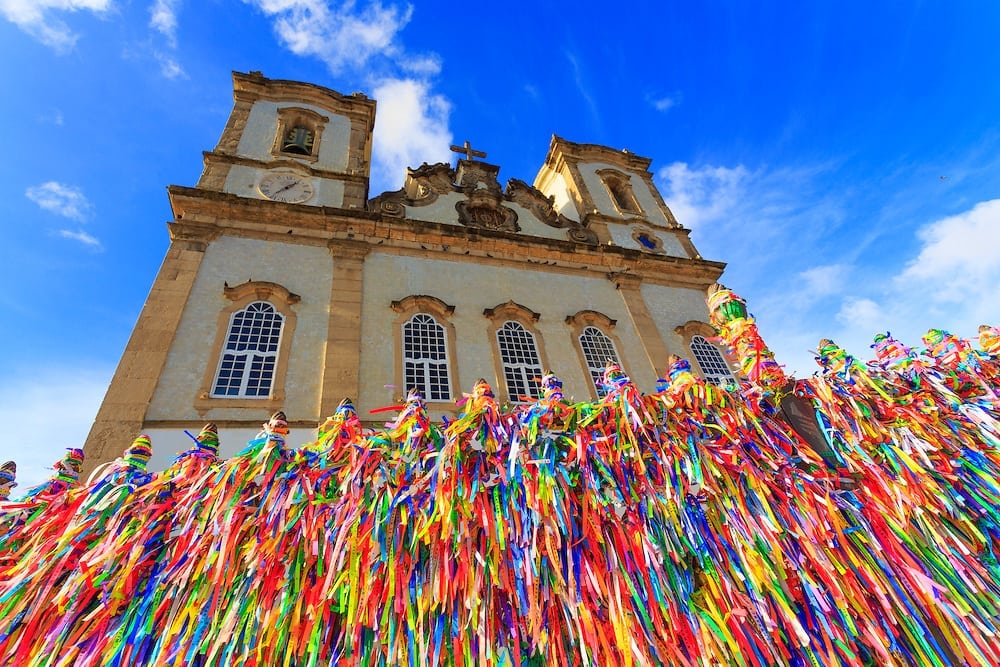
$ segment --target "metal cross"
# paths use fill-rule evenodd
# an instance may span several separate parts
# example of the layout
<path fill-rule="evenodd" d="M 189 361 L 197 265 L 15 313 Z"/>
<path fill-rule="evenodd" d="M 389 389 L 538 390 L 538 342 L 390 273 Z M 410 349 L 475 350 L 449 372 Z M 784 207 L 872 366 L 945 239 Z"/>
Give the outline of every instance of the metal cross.
<path fill-rule="evenodd" d="M 469 141 L 465 141 L 463 146 L 450 145 L 450 150 L 453 152 L 465 154 L 465 159 L 470 160 L 474 157 L 484 158 L 487 156 L 486 152 L 474 150 L 471 146 Z"/>

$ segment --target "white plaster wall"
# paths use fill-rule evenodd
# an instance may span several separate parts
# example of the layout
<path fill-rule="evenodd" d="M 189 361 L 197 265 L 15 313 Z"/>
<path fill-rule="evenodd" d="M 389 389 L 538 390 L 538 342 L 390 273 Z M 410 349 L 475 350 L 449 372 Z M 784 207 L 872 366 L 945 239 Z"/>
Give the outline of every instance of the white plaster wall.
<path fill-rule="evenodd" d="M 336 180 L 304 177 L 304 174 L 287 170 L 271 170 L 234 164 L 230 169 L 223 188 L 225 192 L 248 198 L 267 199 L 260 192 L 257 187 L 260 180 L 265 175 L 283 171 L 294 173 L 312 184 L 315 193 L 310 199 L 302 203 L 309 205 L 339 207 L 343 207 L 344 187 L 344 181 Z"/>
<path fill-rule="evenodd" d="M 650 284 L 642 284 L 641 293 L 670 353 L 674 353 L 688 359 L 692 358 L 691 352 L 685 345 L 682 337 L 674 333 L 674 328 L 693 320 L 708 322 L 709 318 L 704 292 L 696 289 L 669 287 Z M 665 366 L 666 360 L 661 363 Z M 660 367 L 661 372 L 665 369 Z"/>
<path fill-rule="evenodd" d="M 560 173 L 554 175 L 550 182 L 547 190 L 543 190 L 544 196 L 554 196 L 554 207 L 557 212 L 575 221 L 579 221 L 580 217 L 572 198 L 563 175 Z"/>
<path fill-rule="evenodd" d="M 406 218 L 448 224 L 459 225 L 457 212 L 455 208 L 456 202 L 467 199 L 464 194 L 453 192 L 439 195 L 434 201 L 426 205 L 416 206 L 406 206 Z"/>
<path fill-rule="evenodd" d="M 255 410 L 228 408 L 214 408 L 201 415 L 192 407 L 208 365 L 215 369 L 218 360 L 211 355 L 221 311 L 231 304 L 223 294 L 224 283 L 235 286 L 250 280 L 274 282 L 301 296 L 301 301 L 291 306 L 298 318 L 291 343 L 285 387 L 287 414 L 290 420 L 318 420 L 319 400 L 328 325 L 333 260 L 326 248 L 222 236 L 208 247 L 147 414 L 147 420 L 192 420 L 196 422 L 268 418 L 267 409 Z"/>
<path fill-rule="evenodd" d="M 570 328 L 564 321 L 567 316 L 585 309 L 597 310 L 618 322 L 613 331 L 620 342 L 619 351 L 627 368 L 643 390 L 653 390 L 656 376 L 647 361 L 621 296 L 610 281 L 603 278 L 509 268 L 501 266 L 376 253 L 368 256 L 364 265 L 362 327 L 361 388 L 358 408 L 362 412 L 391 404 L 401 390 L 386 386 L 395 382 L 394 351 L 394 322 L 398 314 L 390 308 L 391 302 L 412 295 L 431 295 L 455 307 L 451 321 L 455 328 L 459 358 L 451 367 L 458 370 L 458 392 L 468 392 L 479 377 L 485 377 L 497 390 L 499 386 L 494 368 L 492 339 L 483 310 L 512 300 L 540 314 L 540 319 L 535 325 L 542 337 L 548 364 L 563 380 L 566 395 L 589 401 L 589 379 L 582 366 Z"/>
<path fill-rule="evenodd" d="M 150 437 L 153 449 L 153 454 L 147 467 L 151 471 L 161 471 L 171 464 L 178 454 L 191 448 L 195 442 L 183 432 L 187 430 L 192 436 L 197 436 L 207 420 L 194 420 L 189 426 L 182 428 L 160 428 L 146 429 L 142 431 Z M 221 458 L 229 458 L 243 449 L 249 441 L 254 438 L 259 429 L 219 428 L 220 446 L 219 453 Z M 287 441 L 289 445 L 301 444 L 295 439 L 298 434 L 293 429 Z M 312 439 L 308 432 L 302 432 L 302 443 Z"/>
<path fill-rule="evenodd" d="M 316 162 L 309 164 L 326 169 L 341 171 L 346 171 L 348 164 L 350 133 L 350 120 L 347 116 L 335 114 L 328 110 L 308 104 L 280 102 L 260 100 L 253 104 L 237 149 L 239 155 L 255 159 L 269 161 L 274 159 L 271 150 L 274 144 L 278 126 L 278 109 L 288 107 L 309 109 L 330 119 L 324 127 L 320 144 L 320 151 Z"/>
<path fill-rule="evenodd" d="M 607 189 L 596 172 L 605 169 L 613 169 L 621 173 L 627 173 L 614 165 L 602 163 L 579 163 L 578 167 L 586 188 L 590 193 L 599 211 L 604 214 L 620 218 L 635 217 L 630 215 L 626 216 L 619 213 L 613 202 Z M 628 174 L 633 193 L 647 220 L 654 225 L 669 226 L 668 221 L 654 198 L 646 181 L 635 174 Z"/>
<path fill-rule="evenodd" d="M 643 230 L 648 234 L 661 240 L 663 249 L 668 256 L 689 258 L 689 255 L 673 233 L 660 229 L 655 229 L 649 226 L 636 224 L 624 225 L 608 224 L 608 231 L 614 244 L 622 247 L 649 252 L 647 248 L 633 238 L 632 234 L 637 229 Z"/>

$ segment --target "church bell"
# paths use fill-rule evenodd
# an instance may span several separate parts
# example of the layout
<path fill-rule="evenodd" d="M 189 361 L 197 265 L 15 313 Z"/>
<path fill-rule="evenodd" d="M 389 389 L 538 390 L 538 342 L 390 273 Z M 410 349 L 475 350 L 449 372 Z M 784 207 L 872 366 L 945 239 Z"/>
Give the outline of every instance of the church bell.
<path fill-rule="evenodd" d="M 281 148 L 282 152 L 306 155 L 311 155 L 313 146 L 313 132 L 307 128 L 303 127 L 294 127 L 286 133 L 283 143 Z"/>

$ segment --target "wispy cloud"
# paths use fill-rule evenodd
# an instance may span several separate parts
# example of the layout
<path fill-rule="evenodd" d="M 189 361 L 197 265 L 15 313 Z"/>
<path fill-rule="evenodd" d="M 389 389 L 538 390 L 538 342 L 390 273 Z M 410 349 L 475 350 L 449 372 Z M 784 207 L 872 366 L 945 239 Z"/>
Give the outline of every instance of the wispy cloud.
<path fill-rule="evenodd" d="M 41 123 L 54 125 L 60 127 L 64 125 L 65 121 L 62 111 L 56 110 L 46 114 L 42 114 L 36 119 Z"/>
<path fill-rule="evenodd" d="M 173 56 L 156 52 L 155 56 L 160 65 L 161 74 L 166 78 L 172 80 L 183 78 L 187 78 L 187 74 L 183 68 L 176 60 Z"/>
<path fill-rule="evenodd" d="M 95 367 L 75 367 L 71 365 L 62 365 L 57 368 L 34 368 L 6 374 L 0 382 L 0 419 L 5 425 L 5 432 L 11 444 L 4 449 L 3 460 L 14 459 L 18 465 L 18 486 L 11 495 L 15 497 L 32 486 L 42 482 L 52 474 L 51 465 L 63 455 L 66 447 L 79 447 L 83 445 L 111 377 L 110 369 Z"/>
<path fill-rule="evenodd" d="M 586 104 L 591 116 L 593 124 L 596 128 L 600 128 L 601 122 L 598 106 L 590 89 L 585 80 L 584 72 L 578 57 L 571 50 L 565 50 L 564 54 L 572 69 L 574 81 L 579 94 Z"/>
<path fill-rule="evenodd" d="M 348 66 L 363 67 L 375 56 L 394 56 L 400 49 L 395 40 L 397 35 L 409 21 L 412 14 L 412 6 L 385 6 L 378 2 L 369 3 L 359 8 L 357 2 L 346 2 L 339 6 L 332 6 L 324 0 L 244 0 L 274 19 L 274 28 L 279 38 L 289 50 L 298 55 L 319 57 L 335 74 Z"/>
<path fill-rule="evenodd" d="M 0 15 L 42 43 L 61 53 L 67 52 L 73 49 L 79 37 L 57 14 L 64 12 L 89 11 L 97 13 L 107 12 L 113 0 L 0 0 Z"/>
<path fill-rule="evenodd" d="M 58 236 L 68 239 L 77 241 L 96 250 L 103 250 L 103 247 L 100 241 L 96 238 L 82 230 L 72 230 L 62 229 L 58 231 Z"/>
<path fill-rule="evenodd" d="M 159 64 L 161 74 L 166 78 L 172 80 L 187 78 L 187 74 L 176 57 L 177 43 L 178 20 L 177 16 L 181 0 L 156 0 L 150 7 L 150 16 L 149 27 L 163 39 L 162 48 L 150 47 L 151 54 Z"/>
<path fill-rule="evenodd" d="M 649 102 L 657 111 L 666 112 L 680 104 L 682 98 L 680 94 L 677 93 L 672 95 L 655 97 L 656 96 L 651 96 L 648 98 Z"/>
<path fill-rule="evenodd" d="M 447 161 L 451 158 L 448 148 L 452 136 L 448 128 L 450 105 L 445 97 L 431 93 L 429 83 L 410 79 L 390 79 L 382 82 L 373 92 L 380 105 L 377 118 L 376 139 L 373 148 L 375 167 L 374 180 L 385 183 L 398 181 L 407 166 L 415 166 L 423 162 Z"/>
<path fill-rule="evenodd" d="M 29 187 L 25 193 L 26 197 L 36 203 L 43 209 L 64 217 L 79 221 L 85 221 L 89 216 L 92 210 L 92 206 L 79 187 L 67 185 L 54 181 L 50 181 L 40 185 Z"/>
<path fill-rule="evenodd" d="M 156 0 L 150 9 L 150 21 L 149 26 L 165 37 L 168 45 L 172 48 L 176 48 L 177 19 L 176 12 L 179 0 Z"/>
<path fill-rule="evenodd" d="M 685 226 L 694 229 L 705 224 L 721 220 L 735 209 L 751 175 L 745 166 L 741 165 L 730 167 L 707 165 L 692 169 L 686 162 L 676 162 L 660 170 L 658 177 L 666 186 L 664 194 L 672 211 L 679 222 Z"/>

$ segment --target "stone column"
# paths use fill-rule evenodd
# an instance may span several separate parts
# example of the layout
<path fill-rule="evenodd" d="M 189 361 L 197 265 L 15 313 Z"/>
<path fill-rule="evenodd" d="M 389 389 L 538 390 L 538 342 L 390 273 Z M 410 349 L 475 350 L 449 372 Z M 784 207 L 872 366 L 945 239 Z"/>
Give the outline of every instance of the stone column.
<path fill-rule="evenodd" d="M 622 297 L 634 327 L 639 337 L 654 377 L 659 377 L 661 369 L 665 367 L 668 351 L 650 312 L 641 294 L 641 277 L 623 273 L 611 273 L 608 277 L 615 285 Z"/>
<path fill-rule="evenodd" d="M 330 300 L 327 338 L 320 403 L 320 421 L 333 413 L 341 400 L 347 396 L 358 402 L 360 387 L 362 281 L 364 259 L 370 249 L 367 244 L 355 241 L 333 240 L 329 245 L 333 262 L 333 275 Z"/>
<path fill-rule="evenodd" d="M 82 478 L 97 465 L 117 458 L 142 430 L 145 417 L 208 245 L 209 237 L 202 234 L 183 234 L 172 227 L 173 239 L 145 303 L 84 445 L 86 458 Z"/>

